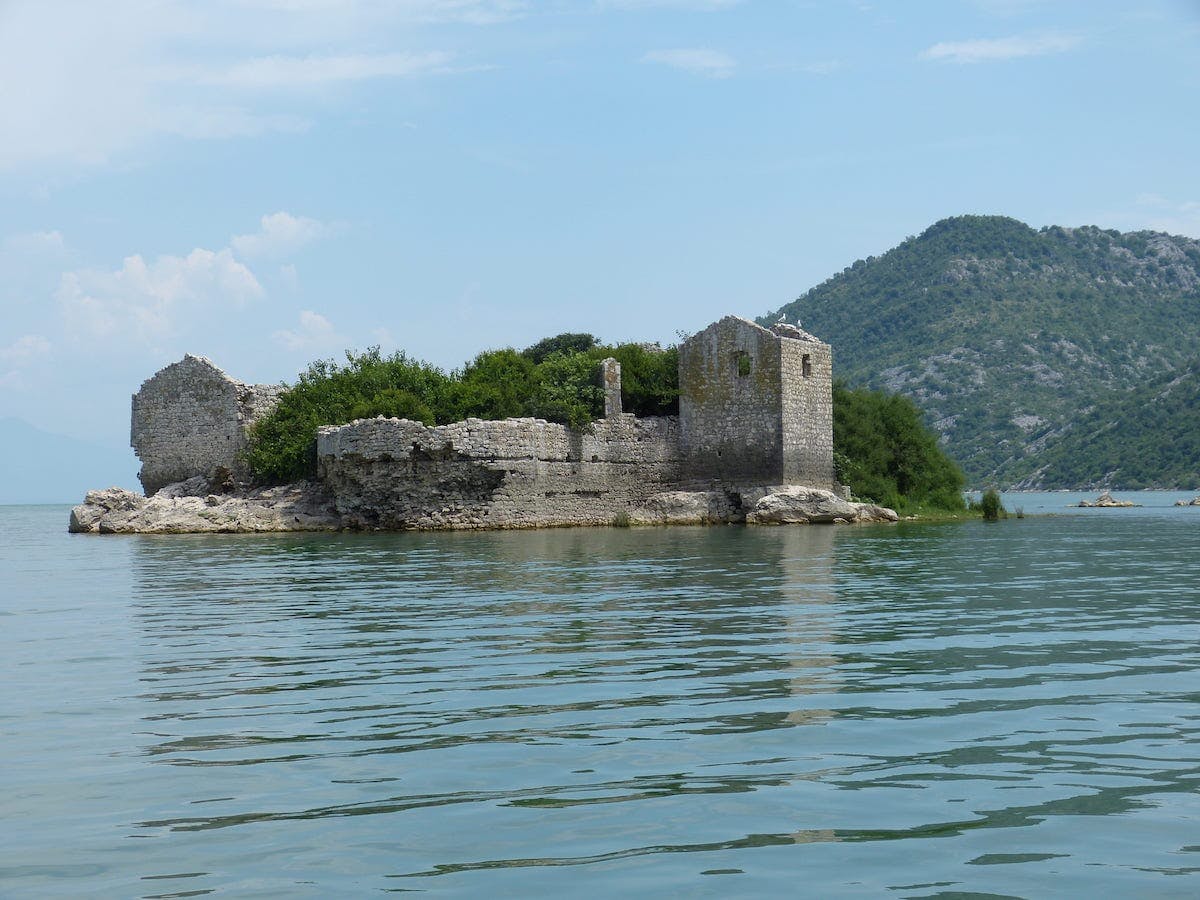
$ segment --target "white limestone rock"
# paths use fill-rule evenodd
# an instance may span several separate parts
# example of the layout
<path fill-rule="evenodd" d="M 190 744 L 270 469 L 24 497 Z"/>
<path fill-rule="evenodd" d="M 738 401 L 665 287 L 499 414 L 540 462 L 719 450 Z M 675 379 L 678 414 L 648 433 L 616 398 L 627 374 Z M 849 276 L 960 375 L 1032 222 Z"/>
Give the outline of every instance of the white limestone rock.
<path fill-rule="evenodd" d="M 1081 508 L 1122 508 L 1139 506 L 1140 505 L 1128 500 L 1116 500 L 1109 491 L 1103 491 L 1094 501 L 1082 500 L 1076 505 Z"/>
<path fill-rule="evenodd" d="M 336 530 L 342 525 L 324 489 L 310 482 L 254 490 L 238 494 L 208 494 L 206 481 L 202 489 L 195 478 L 187 482 L 168 485 L 150 498 L 117 487 L 88 492 L 83 504 L 72 509 L 68 531 L 75 533 L 229 533 Z"/>
<path fill-rule="evenodd" d="M 85 497 L 84 503 L 72 509 L 69 524 L 69 531 L 73 533 L 96 533 L 101 531 L 101 523 L 115 519 L 125 520 L 137 514 L 149 500 L 140 494 L 117 487 L 111 487 L 106 489 L 88 491 Z"/>
<path fill-rule="evenodd" d="M 857 503 L 845 500 L 830 491 L 798 486 L 789 486 L 769 493 L 757 500 L 746 516 L 746 523 L 763 525 L 782 524 L 850 523 L 861 522 L 896 522 L 899 518 L 894 510 L 870 504 Z"/>

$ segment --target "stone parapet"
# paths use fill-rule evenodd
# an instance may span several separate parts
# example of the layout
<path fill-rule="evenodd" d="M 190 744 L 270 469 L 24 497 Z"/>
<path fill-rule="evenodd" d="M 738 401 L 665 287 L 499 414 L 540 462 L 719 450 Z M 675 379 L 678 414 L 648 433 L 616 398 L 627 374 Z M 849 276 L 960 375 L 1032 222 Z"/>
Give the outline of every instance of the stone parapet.
<path fill-rule="evenodd" d="M 469 420 L 444 426 L 427 426 L 410 420 L 377 418 L 319 430 L 317 446 L 319 477 L 330 488 L 336 508 L 349 526 L 380 528 L 498 528 L 609 524 L 646 498 L 675 484 L 679 478 L 678 420 L 673 417 L 645 418 L 622 415 L 593 423 L 591 430 L 579 431 L 539 419 Z"/>

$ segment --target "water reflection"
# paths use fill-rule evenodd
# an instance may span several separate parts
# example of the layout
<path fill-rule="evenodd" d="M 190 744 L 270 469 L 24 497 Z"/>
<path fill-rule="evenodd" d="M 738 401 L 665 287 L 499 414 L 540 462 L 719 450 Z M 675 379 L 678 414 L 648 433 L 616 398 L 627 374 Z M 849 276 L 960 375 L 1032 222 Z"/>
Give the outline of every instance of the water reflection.
<path fill-rule="evenodd" d="M 618 861 L 654 860 L 644 892 L 699 875 L 764 873 L 773 888 L 800 863 L 823 882 L 877 892 L 938 883 L 1013 893 L 1010 870 L 1055 866 L 1085 883 L 1094 864 L 1110 879 L 1145 869 L 1188 871 L 1186 846 L 1130 836 L 1174 813 L 1193 816 L 1197 778 L 1197 537 L 1182 531 L 1169 537 L 1182 556 L 1163 557 L 1164 536 L 1099 528 L 1085 542 L 1069 523 L 1025 519 L 1018 527 L 600 529 L 481 534 L 139 538 L 131 544 L 144 731 L 139 737 L 154 782 L 171 787 L 132 832 L 204 852 L 189 889 L 208 889 L 221 871 L 255 870 L 262 858 L 320 833 L 379 876 L 383 890 L 438 877 L 464 892 L 495 885 L 547 891 L 570 886 L 551 872 L 581 867 L 602 874 Z M 913 879 L 906 851 L 865 859 L 854 846 L 928 843 L 948 846 Z M 1118 816 L 1129 854 L 1097 855 L 1079 829 Z"/>

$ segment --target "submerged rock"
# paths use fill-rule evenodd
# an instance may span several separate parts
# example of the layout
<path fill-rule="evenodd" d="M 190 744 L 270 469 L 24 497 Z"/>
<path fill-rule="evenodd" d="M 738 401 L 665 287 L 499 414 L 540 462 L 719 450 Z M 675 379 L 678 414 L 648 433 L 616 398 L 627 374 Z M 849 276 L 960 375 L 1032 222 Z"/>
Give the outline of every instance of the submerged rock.
<path fill-rule="evenodd" d="M 73 533 L 234 533 L 337 530 L 341 523 L 324 488 L 311 482 L 250 490 L 235 494 L 210 494 L 208 479 L 194 478 L 184 482 L 168 485 L 149 498 L 118 487 L 87 492 L 84 503 L 72 509 L 68 530 Z"/>

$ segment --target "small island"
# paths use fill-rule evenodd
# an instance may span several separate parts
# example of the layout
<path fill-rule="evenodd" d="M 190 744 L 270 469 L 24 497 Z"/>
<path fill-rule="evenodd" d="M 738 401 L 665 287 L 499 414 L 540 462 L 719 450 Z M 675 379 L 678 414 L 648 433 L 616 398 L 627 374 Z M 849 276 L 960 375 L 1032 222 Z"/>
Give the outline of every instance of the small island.
<path fill-rule="evenodd" d="M 1104 491 L 1094 500 L 1081 500 L 1076 504 L 1071 505 L 1078 508 L 1127 508 L 1136 507 L 1142 505 L 1126 500 L 1116 500 L 1109 491 Z"/>
<path fill-rule="evenodd" d="M 525 350 L 483 353 L 455 379 L 401 354 L 386 361 L 375 351 L 354 358 L 345 370 L 328 361 L 314 364 L 295 387 L 241 384 L 204 358 L 189 355 L 152 376 L 133 398 L 131 440 L 139 459 L 145 496 L 117 488 L 94 491 L 71 513 L 70 531 L 89 533 L 259 532 L 263 531 L 488 529 L 588 525 L 865 523 L 898 521 L 894 507 L 853 498 L 845 473 L 899 497 L 922 492 L 945 507 L 962 506 L 960 472 L 938 452 L 931 436 L 910 446 L 935 455 L 933 489 L 886 461 L 892 475 L 871 474 L 854 455 L 855 444 L 878 444 L 849 413 L 835 417 L 834 392 L 868 403 L 833 383 L 831 347 L 797 326 L 781 323 L 769 328 L 729 315 L 668 350 L 632 344 L 600 349 L 590 335 L 562 335 Z M 889 397 L 875 427 L 911 431 L 920 416 L 908 402 Z M 835 418 L 850 419 L 841 428 L 852 455 L 835 454 Z M 355 400 L 348 381 L 372 387 Z M 515 399 L 504 394 L 513 385 L 522 386 Z"/>

